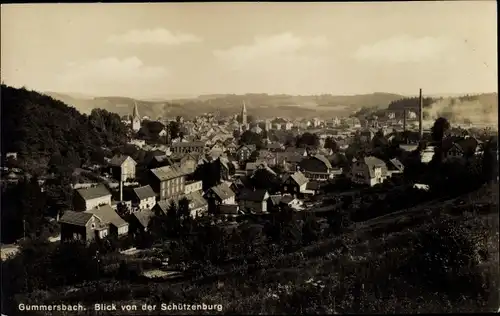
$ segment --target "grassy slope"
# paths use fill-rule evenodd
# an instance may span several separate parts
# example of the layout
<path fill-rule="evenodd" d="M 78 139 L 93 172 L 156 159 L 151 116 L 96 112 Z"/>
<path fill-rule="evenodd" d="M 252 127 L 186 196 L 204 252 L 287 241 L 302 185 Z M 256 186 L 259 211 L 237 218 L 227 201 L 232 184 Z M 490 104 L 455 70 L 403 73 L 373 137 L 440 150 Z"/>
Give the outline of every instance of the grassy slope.
<path fill-rule="evenodd" d="M 250 112 L 254 110 L 265 109 L 268 116 L 305 116 L 310 115 L 314 116 L 316 111 L 321 111 L 329 115 L 347 115 L 362 107 L 373 107 L 386 106 L 392 101 L 402 98 L 403 96 L 385 93 L 378 93 L 348 96 L 301 96 L 279 95 L 231 95 L 201 96 L 195 99 L 183 99 L 171 101 L 143 101 L 120 97 L 81 98 L 63 94 L 49 92 L 47 94 L 75 107 L 80 111 L 88 114 L 94 108 L 101 108 L 123 115 L 131 114 L 134 102 L 138 104 L 140 114 L 155 118 L 163 114 L 163 104 L 168 103 L 182 104 L 182 107 L 170 108 L 168 116 L 198 114 L 219 110 L 233 114 L 239 111 L 244 99 Z"/>
<path fill-rule="evenodd" d="M 124 304 L 136 303 L 181 302 L 204 302 L 224 305 L 224 311 L 243 313 L 296 313 L 300 312 L 327 313 L 374 312 L 378 313 L 463 312 L 491 311 L 498 308 L 499 297 L 491 292 L 479 300 L 475 294 L 467 293 L 467 288 L 459 289 L 463 281 L 450 277 L 444 279 L 448 283 L 448 290 L 430 291 L 427 279 L 423 273 L 401 272 L 403 267 L 414 262 L 421 236 L 433 231 L 444 221 L 450 221 L 452 229 L 460 229 L 472 240 L 476 240 L 476 250 L 485 249 L 488 257 L 472 268 L 465 268 L 466 273 L 485 276 L 478 280 L 491 289 L 498 289 L 499 274 L 498 237 L 498 187 L 488 188 L 435 205 L 427 205 L 358 224 L 350 231 L 336 238 L 323 240 L 296 253 L 282 256 L 256 266 L 234 267 L 215 277 L 198 280 L 142 284 L 119 284 L 114 281 L 101 281 L 100 285 L 107 288 L 114 297 L 120 292 Z M 81 292 L 64 295 L 56 294 L 57 299 L 65 301 L 69 299 L 118 303 L 101 294 L 98 298 L 92 298 L 92 288 L 83 286 Z M 340 253 L 338 245 L 339 239 L 349 246 L 349 252 Z M 464 295 L 453 296 L 449 291 L 450 285 Z M 471 201 L 478 207 L 471 209 Z"/>

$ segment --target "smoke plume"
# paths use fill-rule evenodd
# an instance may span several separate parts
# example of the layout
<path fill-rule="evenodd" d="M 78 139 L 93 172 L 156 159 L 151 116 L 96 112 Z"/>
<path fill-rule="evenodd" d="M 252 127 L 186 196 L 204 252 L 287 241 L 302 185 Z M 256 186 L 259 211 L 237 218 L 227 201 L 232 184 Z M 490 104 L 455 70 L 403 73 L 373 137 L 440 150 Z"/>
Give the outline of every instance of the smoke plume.
<path fill-rule="evenodd" d="M 428 107 L 424 108 L 424 125 L 432 125 L 435 120 L 439 117 L 443 117 L 449 120 L 453 124 L 471 124 L 475 126 L 498 126 L 498 98 L 497 94 L 489 94 L 485 95 L 458 98 L 452 97 L 442 98 L 433 103 Z"/>

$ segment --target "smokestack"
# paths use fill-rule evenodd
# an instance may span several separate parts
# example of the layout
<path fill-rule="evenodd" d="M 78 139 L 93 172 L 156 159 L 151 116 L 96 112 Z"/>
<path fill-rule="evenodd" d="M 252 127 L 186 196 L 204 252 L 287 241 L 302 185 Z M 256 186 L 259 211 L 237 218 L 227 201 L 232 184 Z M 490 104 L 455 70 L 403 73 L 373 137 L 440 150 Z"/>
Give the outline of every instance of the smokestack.
<path fill-rule="evenodd" d="M 422 124 L 423 120 L 423 101 L 422 94 L 422 90 L 420 87 L 419 92 L 419 114 L 418 112 L 419 118 L 419 140 L 422 140 L 423 138 L 423 128 Z"/>
<path fill-rule="evenodd" d="M 406 132 L 406 124 L 407 112 L 406 108 L 404 108 L 403 113 L 403 131 Z"/>
<path fill-rule="evenodd" d="M 119 196 L 120 194 L 119 198 L 121 203 L 123 200 L 123 181 L 120 181 Z"/>

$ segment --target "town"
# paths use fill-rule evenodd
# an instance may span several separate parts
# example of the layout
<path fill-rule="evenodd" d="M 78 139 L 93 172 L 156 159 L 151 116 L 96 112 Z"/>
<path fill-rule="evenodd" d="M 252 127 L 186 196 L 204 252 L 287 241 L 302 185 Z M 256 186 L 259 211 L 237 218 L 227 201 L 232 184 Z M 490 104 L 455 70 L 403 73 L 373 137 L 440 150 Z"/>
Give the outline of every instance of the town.
<path fill-rule="evenodd" d="M 325 314 L 489 313 L 498 311 L 500 275 L 498 200 L 498 87 L 495 2 L 414 2 L 378 3 L 242 3 L 2 4 L 2 47 L 0 152 L 2 315 L 52 315 Z"/>
<path fill-rule="evenodd" d="M 400 113 L 389 112 L 386 118 L 373 116 L 363 119 L 356 117 L 303 120 L 281 118 L 259 121 L 242 103 L 239 113 L 229 117 L 218 117 L 210 113 L 188 120 L 179 117 L 157 121 L 142 117 L 136 102 L 128 118 L 109 113 L 122 128 L 128 139 L 118 148 L 101 148 L 80 164 L 65 164 L 69 154 L 52 156 L 43 174 L 27 175 L 18 152 L 6 152 L 2 180 L 6 199 L 13 198 L 20 187 L 30 186 L 27 198 L 47 201 L 45 206 L 33 200 L 26 211 L 10 214 L 7 202 L 1 217 L 11 222 L 3 229 L 3 240 L 16 237 L 18 245 L 29 239 L 65 247 L 64 260 L 85 254 L 99 272 L 79 275 L 76 279 L 81 281 L 108 278 L 116 273 L 130 277 L 131 273 L 150 282 L 166 282 L 217 275 L 230 262 L 267 262 L 276 256 L 295 256 L 302 245 L 313 245 L 325 237 L 338 235 L 401 211 L 412 213 L 411 209 L 449 199 L 481 187 L 485 182 L 498 181 L 495 169 L 491 169 L 497 159 L 497 143 L 494 129 L 453 127 L 445 118 L 437 118 L 429 130 L 423 127 L 424 99 L 420 89 L 420 97 L 407 99 L 409 106 Z M 48 203 L 55 187 L 60 191 L 65 171 L 70 180 L 67 204 L 57 199 Z M 13 244 L 2 247 L 2 257 L 16 258 L 19 246 Z M 344 252 L 350 243 L 342 241 L 334 247 Z M 36 221 L 28 216 L 41 216 L 35 213 L 41 211 L 44 217 Z M 117 261 L 121 257 L 119 264 L 109 262 L 110 257 Z M 410 218 L 418 222 L 418 212 Z M 488 208 L 476 201 L 475 207 Z M 261 260 L 264 251 L 270 257 Z M 304 257 L 303 251 L 299 251 L 299 259 Z M 20 89 L 9 93 L 23 93 Z"/>

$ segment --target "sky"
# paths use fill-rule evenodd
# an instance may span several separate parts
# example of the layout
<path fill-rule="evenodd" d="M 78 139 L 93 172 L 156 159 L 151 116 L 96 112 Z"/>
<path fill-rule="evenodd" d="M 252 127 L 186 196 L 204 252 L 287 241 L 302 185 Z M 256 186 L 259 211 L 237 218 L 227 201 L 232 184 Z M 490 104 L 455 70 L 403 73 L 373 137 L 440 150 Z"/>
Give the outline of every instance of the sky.
<path fill-rule="evenodd" d="M 306 95 L 317 94 L 347 95 L 380 92 L 416 95 L 420 87 L 428 94 L 497 92 L 497 30 L 496 1 L 418 2 L 333 3 L 217 3 L 65 4 L 10 4 L 1 6 L 1 77 L 4 84 L 36 90 L 66 93 L 80 93 L 91 96 L 121 96 L 151 98 L 167 96 L 224 93 L 257 93 Z"/>

